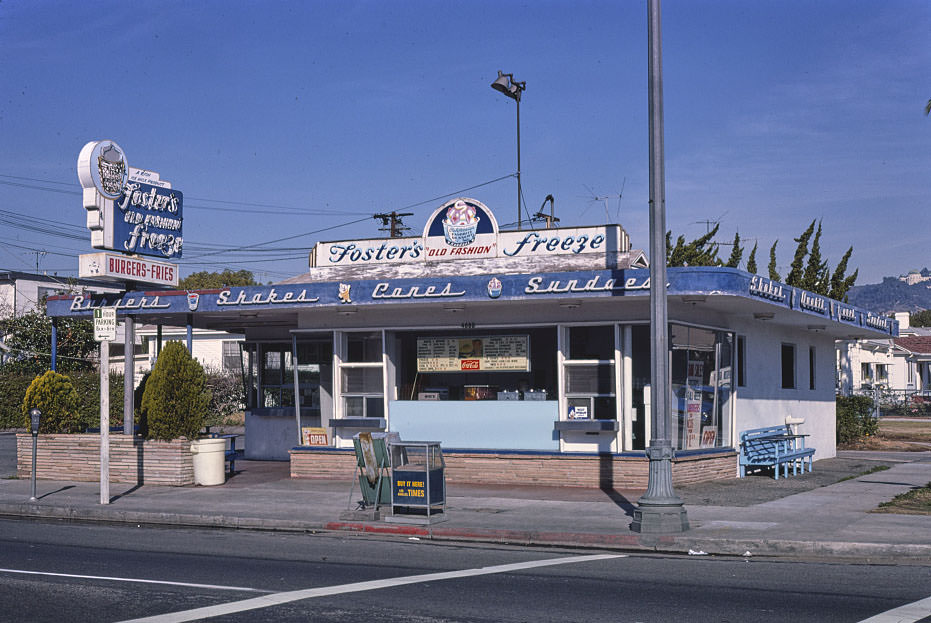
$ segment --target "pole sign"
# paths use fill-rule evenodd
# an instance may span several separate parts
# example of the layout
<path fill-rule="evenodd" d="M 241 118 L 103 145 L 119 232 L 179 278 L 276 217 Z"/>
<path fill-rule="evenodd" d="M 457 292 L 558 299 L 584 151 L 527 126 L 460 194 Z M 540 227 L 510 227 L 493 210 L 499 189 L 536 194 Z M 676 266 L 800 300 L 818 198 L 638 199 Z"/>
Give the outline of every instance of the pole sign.
<path fill-rule="evenodd" d="M 113 341 L 116 337 L 116 307 L 101 307 L 93 310 L 93 320 L 94 340 L 99 342 L 106 341 Z"/>
<path fill-rule="evenodd" d="M 77 165 L 79 179 L 83 189 L 83 205 L 87 212 L 87 226 L 91 233 L 91 245 L 95 248 L 150 256 L 166 259 L 180 258 L 182 254 L 182 216 L 183 194 L 155 172 L 129 167 L 124 150 L 112 140 L 88 142 L 79 154 Z"/>
<path fill-rule="evenodd" d="M 141 257 L 105 252 L 85 254 L 79 255 L 79 274 L 80 278 L 107 279 L 148 283 L 166 286 L 177 286 L 179 281 L 178 268 L 177 264 L 156 261 Z"/>

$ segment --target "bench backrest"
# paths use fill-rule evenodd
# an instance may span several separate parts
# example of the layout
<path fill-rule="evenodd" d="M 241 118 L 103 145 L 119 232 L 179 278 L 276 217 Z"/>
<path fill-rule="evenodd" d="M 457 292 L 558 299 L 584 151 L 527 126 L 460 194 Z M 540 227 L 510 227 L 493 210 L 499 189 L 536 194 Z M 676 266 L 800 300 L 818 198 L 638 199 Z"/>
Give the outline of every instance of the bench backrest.
<path fill-rule="evenodd" d="M 756 439 L 761 439 L 778 435 L 792 434 L 788 425 L 779 425 L 777 426 L 773 426 L 747 430 L 740 433 L 740 437 L 741 443 Z"/>

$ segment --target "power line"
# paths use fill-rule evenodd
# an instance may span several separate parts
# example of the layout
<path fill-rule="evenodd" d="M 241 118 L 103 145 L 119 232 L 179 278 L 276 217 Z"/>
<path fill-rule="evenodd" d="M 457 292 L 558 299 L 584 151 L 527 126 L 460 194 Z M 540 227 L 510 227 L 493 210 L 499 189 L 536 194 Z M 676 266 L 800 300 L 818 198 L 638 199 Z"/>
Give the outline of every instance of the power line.
<path fill-rule="evenodd" d="M 332 226 L 281 238 L 269 241 L 252 244 L 239 247 L 232 247 L 227 249 L 223 249 L 198 255 L 190 259 L 198 259 L 203 257 L 238 251 L 298 238 L 323 232 L 359 223 L 364 221 L 368 221 L 370 217 L 366 216 L 367 217 Z"/>
<path fill-rule="evenodd" d="M 495 179 L 458 190 L 416 203 L 403 206 L 400 210 L 410 209 L 421 206 L 425 204 L 434 202 L 472 190 L 508 179 L 516 176 L 516 173 L 512 173 Z"/>
<path fill-rule="evenodd" d="M 363 212 L 348 212 L 343 210 L 329 209 L 331 210 L 299 208 L 278 205 L 215 199 L 187 196 L 184 209 L 232 212 L 252 214 L 257 213 L 267 214 L 296 215 L 335 216 L 349 214 L 363 214 Z M 76 196 L 82 196 L 81 190 L 52 188 L 31 184 L 0 179 L 0 184 L 16 187 Z M 0 177 L 51 184 L 67 185 L 73 188 L 74 184 L 25 177 L 0 174 Z M 245 206 L 249 209 L 226 208 L 207 206 L 202 206 L 190 203 L 191 200 L 196 201 L 212 202 Z"/>

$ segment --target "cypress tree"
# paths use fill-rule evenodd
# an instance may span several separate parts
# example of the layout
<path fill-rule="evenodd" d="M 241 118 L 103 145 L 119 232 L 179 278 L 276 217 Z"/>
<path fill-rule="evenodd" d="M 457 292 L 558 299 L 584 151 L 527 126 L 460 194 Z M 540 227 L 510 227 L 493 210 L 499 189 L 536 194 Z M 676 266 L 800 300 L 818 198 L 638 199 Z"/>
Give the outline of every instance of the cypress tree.
<path fill-rule="evenodd" d="M 778 242 L 778 238 L 773 244 L 770 250 L 770 259 L 768 267 L 769 279 L 776 281 L 781 281 L 781 277 L 777 271 L 776 256 L 776 249 Z"/>
<path fill-rule="evenodd" d="M 748 258 L 746 270 L 752 274 L 756 274 L 757 272 L 756 254 L 758 243 L 755 243 L 753 249 L 752 249 Z"/>
<path fill-rule="evenodd" d="M 829 297 L 840 301 L 846 301 L 848 292 L 855 282 L 859 271 L 857 269 L 852 276 L 845 277 L 848 263 L 852 253 L 852 246 L 850 246 L 835 269 L 830 279 L 830 288 L 828 294 Z"/>
<path fill-rule="evenodd" d="M 794 258 L 791 264 L 790 271 L 786 279 L 786 284 L 792 286 L 803 287 L 803 278 L 804 274 L 803 269 L 805 259 L 808 254 L 808 243 L 814 231 L 815 221 L 814 219 L 809 226 L 799 237 L 794 239 L 798 244 L 796 249 Z"/>
<path fill-rule="evenodd" d="M 819 219 L 817 230 L 813 239 L 810 253 L 808 257 L 808 261 L 803 274 L 800 286 L 812 292 L 819 293 L 825 289 L 822 275 L 827 269 L 827 262 L 822 260 L 820 248 L 820 239 L 822 232 L 822 224 Z"/>
<path fill-rule="evenodd" d="M 740 245 L 740 241 L 739 232 L 735 234 L 731 254 L 725 266 L 733 268 L 738 268 L 742 259 L 743 253 L 743 249 Z"/>

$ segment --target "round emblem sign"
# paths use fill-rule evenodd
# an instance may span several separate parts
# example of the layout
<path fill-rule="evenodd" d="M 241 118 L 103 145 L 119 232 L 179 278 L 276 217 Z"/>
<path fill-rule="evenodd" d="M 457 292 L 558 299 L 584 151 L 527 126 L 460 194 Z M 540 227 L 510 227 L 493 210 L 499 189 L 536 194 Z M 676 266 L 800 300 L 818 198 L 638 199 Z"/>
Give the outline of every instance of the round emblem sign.
<path fill-rule="evenodd" d="M 125 153 L 121 147 L 112 140 L 104 140 L 88 142 L 81 151 L 78 160 L 78 176 L 83 188 L 96 188 L 101 195 L 109 199 L 116 199 L 120 197 L 128 174 L 128 166 Z"/>

